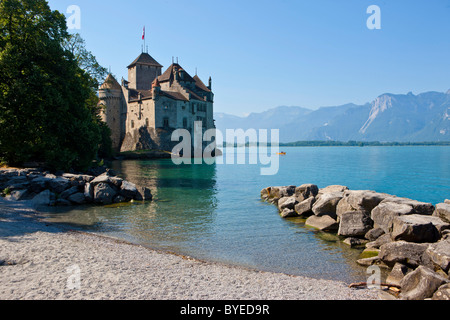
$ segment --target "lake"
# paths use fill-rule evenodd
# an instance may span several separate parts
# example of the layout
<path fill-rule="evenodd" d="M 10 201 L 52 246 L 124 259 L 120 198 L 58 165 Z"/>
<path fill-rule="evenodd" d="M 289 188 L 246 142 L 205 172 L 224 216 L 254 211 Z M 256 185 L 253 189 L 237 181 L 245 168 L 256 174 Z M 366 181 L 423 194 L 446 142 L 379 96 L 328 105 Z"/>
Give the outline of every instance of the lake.
<path fill-rule="evenodd" d="M 155 200 L 146 204 L 137 203 L 97 207 L 64 208 L 50 214 L 49 220 L 69 223 L 84 230 L 112 236 L 149 247 L 191 256 L 200 259 L 283 273 L 349 282 L 364 281 L 367 277 L 365 268 L 355 264 L 361 250 L 348 248 L 336 235 L 319 232 L 304 226 L 304 220 L 299 218 L 282 219 L 279 215 L 276 206 L 260 201 L 260 190 L 269 186 L 298 185 L 312 183 L 322 187 L 335 184 L 344 185 L 354 190 L 373 190 L 436 204 L 450 197 L 450 147 L 428 147 L 291 147 L 282 149 L 288 154 L 279 158 L 279 172 L 272 176 L 260 176 L 260 166 L 247 164 L 239 165 L 222 164 L 206 165 L 174 165 L 170 159 L 162 160 L 116 161 L 111 165 L 123 178 L 151 188 Z"/>

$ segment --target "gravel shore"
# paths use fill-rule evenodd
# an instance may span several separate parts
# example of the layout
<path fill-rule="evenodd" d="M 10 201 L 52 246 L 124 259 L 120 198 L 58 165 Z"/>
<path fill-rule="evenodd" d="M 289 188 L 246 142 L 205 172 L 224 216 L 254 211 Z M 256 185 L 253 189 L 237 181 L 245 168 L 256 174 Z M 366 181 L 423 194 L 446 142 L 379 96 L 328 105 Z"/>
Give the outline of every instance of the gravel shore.
<path fill-rule="evenodd" d="M 349 289 L 346 284 L 337 281 L 321 280 L 275 273 L 263 272 L 196 260 L 174 254 L 155 251 L 144 247 L 105 237 L 72 231 L 39 220 L 36 212 L 19 203 L 9 202 L 0 198 L 0 299 L 5 300 L 25 299 L 30 300 L 64 300 L 77 299 L 96 300 L 100 299 L 113 300 L 358 300 L 376 300 L 379 296 L 375 290 Z"/>

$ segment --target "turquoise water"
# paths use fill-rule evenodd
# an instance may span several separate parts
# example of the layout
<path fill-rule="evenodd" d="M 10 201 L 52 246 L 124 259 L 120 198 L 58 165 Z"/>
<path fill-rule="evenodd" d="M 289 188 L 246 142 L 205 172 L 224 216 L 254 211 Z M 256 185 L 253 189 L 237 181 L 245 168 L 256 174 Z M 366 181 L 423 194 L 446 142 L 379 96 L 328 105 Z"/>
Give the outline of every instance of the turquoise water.
<path fill-rule="evenodd" d="M 364 281 L 367 277 L 364 269 L 355 263 L 360 251 L 348 248 L 337 236 L 319 232 L 304 226 L 304 220 L 298 218 L 282 219 L 279 215 L 276 206 L 260 201 L 260 190 L 268 186 L 293 185 L 313 183 L 321 187 L 334 184 L 346 185 L 351 189 L 368 189 L 397 195 L 435 204 L 450 197 L 450 147 L 312 147 L 308 148 L 284 148 L 288 155 L 280 157 L 279 172 L 273 176 L 261 176 L 259 165 L 173 165 L 171 160 L 119 161 L 113 163 L 113 168 L 125 178 L 151 188 L 155 201 L 149 203 L 73 209 L 51 215 L 51 219 L 70 223 L 87 230 L 99 232 L 158 249 L 172 251 L 202 259 L 222 262 L 270 271 L 350 282 Z"/>

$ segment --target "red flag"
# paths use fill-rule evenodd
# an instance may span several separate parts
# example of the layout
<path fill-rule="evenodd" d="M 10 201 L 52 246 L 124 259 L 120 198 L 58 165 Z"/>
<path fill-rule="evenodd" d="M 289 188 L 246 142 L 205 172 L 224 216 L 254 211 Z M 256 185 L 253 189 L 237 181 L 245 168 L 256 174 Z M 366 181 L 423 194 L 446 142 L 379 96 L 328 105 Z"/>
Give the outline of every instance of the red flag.
<path fill-rule="evenodd" d="M 145 38 L 145 25 L 143 29 L 142 40 L 146 39 Z"/>

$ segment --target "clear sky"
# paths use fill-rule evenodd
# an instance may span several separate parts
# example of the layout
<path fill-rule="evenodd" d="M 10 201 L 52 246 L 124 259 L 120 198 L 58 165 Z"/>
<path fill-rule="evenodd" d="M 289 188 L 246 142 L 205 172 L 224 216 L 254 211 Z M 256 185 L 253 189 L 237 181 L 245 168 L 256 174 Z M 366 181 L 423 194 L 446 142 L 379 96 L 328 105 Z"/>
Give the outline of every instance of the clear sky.
<path fill-rule="evenodd" d="M 102 65 L 111 69 L 118 79 L 127 78 L 127 66 L 141 53 L 142 29 L 146 26 L 146 39 L 150 55 L 166 68 L 172 63 L 172 56 L 178 57 L 180 64 L 193 76 L 198 69 L 198 76 L 206 83 L 212 75 L 215 98 L 215 111 L 239 115 L 262 111 L 282 105 L 307 107 L 313 109 L 323 106 L 334 106 L 351 102 L 359 104 L 370 102 L 382 93 L 419 93 L 427 91 L 447 91 L 450 87 L 450 0 L 276 0 L 127 0 L 49 0 L 50 7 L 66 14 L 69 5 L 77 5 L 81 10 L 81 28 L 70 32 L 79 32 L 86 41 L 88 48 Z M 370 16 L 367 12 L 369 5 L 377 5 L 381 11 L 381 29 L 370 30 L 366 23 Z"/>

